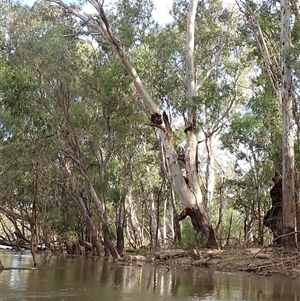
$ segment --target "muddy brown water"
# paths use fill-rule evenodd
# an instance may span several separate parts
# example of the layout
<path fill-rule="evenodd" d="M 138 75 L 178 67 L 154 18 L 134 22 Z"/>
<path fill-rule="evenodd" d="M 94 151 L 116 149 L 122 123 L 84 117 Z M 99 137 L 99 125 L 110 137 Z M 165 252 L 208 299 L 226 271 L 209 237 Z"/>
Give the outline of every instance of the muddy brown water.
<path fill-rule="evenodd" d="M 158 301 L 180 300 L 195 301 L 201 300 L 222 301 L 300 301 L 300 279 L 296 280 L 278 276 L 268 277 L 238 273 L 224 273 L 209 271 L 204 272 L 196 271 L 168 270 L 162 266 L 146 265 L 142 267 L 124 266 L 111 261 L 93 258 L 77 258 L 58 256 L 52 256 L 47 259 L 43 269 L 35 270 L 25 270 L 33 265 L 29 252 L 22 255 L 1 249 L 0 258 L 4 266 L 14 268 L 10 270 L 3 270 L 0 275 L 0 301 L 23 301 L 32 300 L 41 301 L 45 300 L 60 301 Z M 43 261 L 43 254 L 38 260 Z"/>

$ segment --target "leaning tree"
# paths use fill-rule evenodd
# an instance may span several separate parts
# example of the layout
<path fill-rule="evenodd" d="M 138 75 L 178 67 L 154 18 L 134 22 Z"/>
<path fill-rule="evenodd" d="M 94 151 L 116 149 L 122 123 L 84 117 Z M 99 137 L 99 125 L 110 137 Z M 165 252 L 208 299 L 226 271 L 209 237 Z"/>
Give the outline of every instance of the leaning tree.
<path fill-rule="evenodd" d="M 180 218 L 190 217 L 195 230 L 204 234 L 207 239 L 207 245 L 212 248 L 218 248 L 218 246 L 213 228 L 209 217 L 207 208 L 204 202 L 199 181 L 197 148 L 198 146 L 198 133 L 196 125 L 196 115 L 192 105 L 193 100 L 197 93 L 195 68 L 194 59 L 194 42 L 195 22 L 198 0 L 191 0 L 189 3 L 189 11 L 187 17 L 186 56 L 186 68 L 187 98 L 189 105 L 187 122 L 185 130 L 186 140 L 184 155 L 180 157 L 180 161 L 184 164 L 184 169 L 179 162 L 179 157 L 175 149 L 171 124 L 166 113 L 159 108 L 142 82 L 136 70 L 116 38 L 110 25 L 102 4 L 99 0 L 91 0 L 89 1 L 97 11 L 97 15 L 89 16 L 79 12 L 73 7 L 59 0 L 48 0 L 63 7 L 82 22 L 82 27 L 90 29 L 90 33 L 101 34 L 113 49 L 131 78 L 135 88 L 151 116 L 151 124 L 157 129 L 157 135 L 162 146 L 165 161 L 174 189 L 186 209 L 181 213 Z"/>

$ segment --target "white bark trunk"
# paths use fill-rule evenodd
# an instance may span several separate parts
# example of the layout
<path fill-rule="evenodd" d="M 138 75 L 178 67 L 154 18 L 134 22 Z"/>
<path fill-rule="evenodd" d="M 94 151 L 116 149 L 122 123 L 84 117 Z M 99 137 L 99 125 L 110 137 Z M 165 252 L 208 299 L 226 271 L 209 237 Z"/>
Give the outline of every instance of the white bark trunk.
<path fill-rule="evenodd" d="M 187 20 L 187 28 L 186 51 L 186 62 L 187 84 L 187 96 L 189 104 L 188 126 L 188 130 L 186 130 L 187 136 L 187 142 L 185 152 L 186 174 L 187 180 L 192 192 L 194 193 L 194 198 L 190 199 L 190 205 L 185 207 L 190 207 L 196 204 L 203 210 L 204 210 L 202 194 L 199 183 L 197 167 L 198 164 L 197 159 L 197 149 L 198 141 L 195 130 L 195 112 L 192 111 L 193 105 L 193 97 L 197 96 L 196 85 L 196 81 L 194 59 L 194 42 L 195 20 L 198 0 L 190 0 L 188 17 Z"/>
<path fill-rule="evenodd" d="M 139 249 L 143 244 L 143 240 L 142 233 L 137 216 L 134 204 L 133 203 L 132 196 L 130 188 L 126 198 L 126 201 L 127 199 L 130 214 L 128 216 L 128 220 L 126 229 L 127 237 L 130 243 L 135 249 Z"/>
<path fill-rule="evenodd" d="M 215 246 L 217 245 L 211 225 L 207 215 L 207 211 L 203 203 L 202 195 L 198 179 L 197 163 L 197 146 L 198 140 L 195 133 L 193 112 L 190 110 L 188 120 L 189 124 L 186 131 L 187 135 L 187 142 L 185 152 L 186 175 L 187 181 L 183 176 L 181 168 L 178 163 L 177 156 L 172 140 L 172 131 L 166 115 L 161 113 L 159 109 L 142 83 L 135 69 L 119 45 L 110 28 L 104 11 L 101 3 L 97 0 L 90 0 L 91 4 L 94 6 L 98 13 L 100 18 L 97 18 L 97 22 L 92 19 L 80 13 L 71 7 L 59 0 L 47 0 L 61 5 L 91 28 L 102 34 L 118 56 L 124 67 L 130 76 L 136 89 L 150 113 L 152 123 L 158 130 L 158 134 L 163 147 L 169 172 L 171 176 L 174 189 L 185 207 L 193 209 L 189 211 L 195 216 L 199 215 L 206 233 L 212 234 L 209 240 Z M 188 98 L 191 102 L 196 94 L 195 72 L 193 59 L 194 39 L 194 27 L 197 4 L 198 0 L 190 0 L 190 11 L 188 16 L 187 55 Z"/>
<path fill-rule="evenodd" d="M 198 0 L 191 0 L 189 6 L 189 11 L 187 21 L 187 28 L 186 51 L 186 61 L 187 83 L 187 94 L 189 102 L 191 103 L 193 97 L 196 96 L 196 79 L 195 75 L 194 56 L 194 42 L 195 20 Z M 189 120 L 188 120 L 191 124 L 193 121 L 193 113 L 190 108 L 189 116 Z"/>
<path fill-rule="evenodd" d="M 163 202 L 163 224 L 161 236 L 162 236 L 162 240 L 163 244 L 166 244 L 167 242 L 167 198 L 165 198 Z"/>
<path fill-rule="evenodd" d="M 158 124 L 158 133 L 165 152 L 166 159 L 172 179 L 172 182 L 175 190 L 185 207 L 190 207 L 203 200 L 200 192 L 200 199 L 199 194 L 200 189 L 193 179 L 190 185 L 194 186 L 195 191 L 191 190 L 186 183 L 177 160 L 177 154 L 170 140 L 170 133 L 166 127 L 165 121 L 163 120 L 162 115 L 159 109 L 156 105 L 146 89 L 143 85 L 136 71 L 123 51 L 119 46 L 109 27 L 107 20 L 101 5 L 98 1 L 92 1 L 92 3 L 98 11 L 101 18 L 98 23 L 94 22 L 93 20 L 77 11 L 66 4 L 59 0 L 49 0 L 52 2 L 59 4 L 65 8 L 75 16 L 82 20 L 87 25 L 101 33 L 102 33 L 116 53 L 128 73 L 131 77 L 136 89 L 150 113 L 152 115 L 157 114 L 159 120 L 154 123 Z M 186 153 L 191 157 L 196 158 L 193 154 L 195 151 L 195 145 L 197 145 L 197 140 L 194 133 L 190 133 L 189 141 L 187 145 L 187 149 Z M 191 171 L 188 176 L 195 176 L 194 168 L 192 166 L 196 159 L 191 159 L 186 166 Z"/>
<path fill-rule="evenodd" d="M 150 221 L 151 243 L 153 248 L 155 248 L 156 241 L 157 239 L 158 244 L 158 246 L 161 240 L 161 234 L 162 232 L 159 226 L 157 218 L 157 207 L 155 203 L 155 196 L 153 192 L 153 187 L 152 182 L 148 179 L 145 186 L 141 181 L 140 188 L 141 186 L 141 192 L 143 197 L 146 210 Z M 151 174 L 150 169 L 147 165 L 146 168 L 146 174 Z M 148 187 L 148 191 L 145 190 L 145 187 Z"/>
<path fill-rule="evenodd" d="M 284 235 L 295 231 L 295 217 L 296 210 L 295 206 L 294 181 L 294 142 L 293 119 L 292 96 L 291 94 L 292 90 L 292 81 L 290 45 L 291 41 L 290 40 L 290 4 L 288 0 L 280 0 L 281 12 L 281 46 L 282 68 L 282 85 L 281 89 L 282 107 L 283 129 L 283 179 L 282 190 L 283 212 L 283 225 Z M 295 234 L 293 237 L 289 237 L 285 244 L 295 244 Z"/>

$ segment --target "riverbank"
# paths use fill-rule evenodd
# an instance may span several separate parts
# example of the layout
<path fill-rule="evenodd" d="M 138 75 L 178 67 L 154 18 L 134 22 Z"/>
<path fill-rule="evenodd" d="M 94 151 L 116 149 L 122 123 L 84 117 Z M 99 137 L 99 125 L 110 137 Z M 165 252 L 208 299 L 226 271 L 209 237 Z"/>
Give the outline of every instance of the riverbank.
<path fill-rule="evenodd" d="M 161 265 L 167 269 L 198 270 L 209 269 L 226 272 L 245 272 L 264 276 L 281 275 L 293 278 L 300 277 L 300 254 L 297 252 L 287 252 L 280 248 L 275 247 L 273 248 L 269 247 L 267 248 L 255 248 L 237 249 L 215 250 L 191 248 L 185 249 L 174 249 L 162 250 L 150 256 L 134 255 L 125 255 L 121 262 L 132 265 L 141 266 L 150 261 L 157 265 Z"/>
<path fill-rule="evenodd" d="M 184 250 L 184 249 L 165 250 L 155 253 L 155 262 L 164 266 L 167 268 L 180 268 L 185 270 L 194 269 L 213 269 L 218 271 L 231 272 L 247 272 L 265 276 L 282 275 L 295 278 L 300 276 L 300 254 L 297 252 L 287 252 L 280 248 L 272 248 L 253 248 L 239 249 L 217 250 L 199 249 L 193 248 Z"/>
<path fill-rule="evenodd" d="M 152 254 L 145 249 L 141 252 L 136 252 L 132 251 L 125 254 L 123 258 L 116 261 L 120 264 L 141 267 L 147 263 L 151 263 L 157 266 L 161 266 L 169 270 L 173 269 L 186 271 L 193 270 L 213 270 L 223 272 L 246 272 L 252 274 L 267 276 L 280 275 L 292 278 L 298 278 L 300 275 L 300 252 L 294 251 L 286 251 L 282 248 L 276 247 L 265 247 L 263 248 L 241 248 L 218 250 L 213 250 L 202 248 L 188 248 L 182 249 L 178 248 L 161 250 Z M 10 267 L 3 266 L 0 260 L 0 270 L 6 269 L 10 269 Z M 46 258 L 52 255 L 48 253 Z M 63 256 L 71 256 L 66 254 Z M 46 260 L 46 259 L 43 260 L 43 264 Z"/>

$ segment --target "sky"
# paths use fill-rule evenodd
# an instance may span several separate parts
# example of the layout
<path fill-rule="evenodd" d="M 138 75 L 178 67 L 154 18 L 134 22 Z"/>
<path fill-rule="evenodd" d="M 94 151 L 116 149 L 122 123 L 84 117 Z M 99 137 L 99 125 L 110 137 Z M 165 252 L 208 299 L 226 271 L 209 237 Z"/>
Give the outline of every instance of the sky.
<path fill-rule="evenodd" d="M 168 12 L 172 6 L 173 0 L 153 0 L 154 2 L 155 10 L 153 13 L 153 19 L 161 23 L 167 23 L 171 21 L 172 19 Z M 36 0 L 20 0 L 21 3 L 26 4 L 30 6 L 34 4 Z M 111 0 L 105 0 L 104 3 L 107 3 L 112 2 Z M 72 1 L 68 0 L 65 2 L 74 2 L 76 1 Z"/>
<path fill-rule="evenodd" d="M 158 22 L 162 24 L 168 23 L 172 21 L 172 19 L 170 15 L 169 14 L 169 10 L 170 10 L 172 6 L 173 0 L 153 0 L 155 9 L 153 13 L 153 19 Z M 20 0 L 21 3 L 26 4 L 30 6 L 34 4 L 37 0 Z M 224 0 L 225 5 L 230 5 L 235 3 L 235 0 Z M 109 3 L 117 0 L 104 0 L 104 3 Z M 74 2 L 77 0 L 62 0 L 68 3 L 69 2 Z"/>

